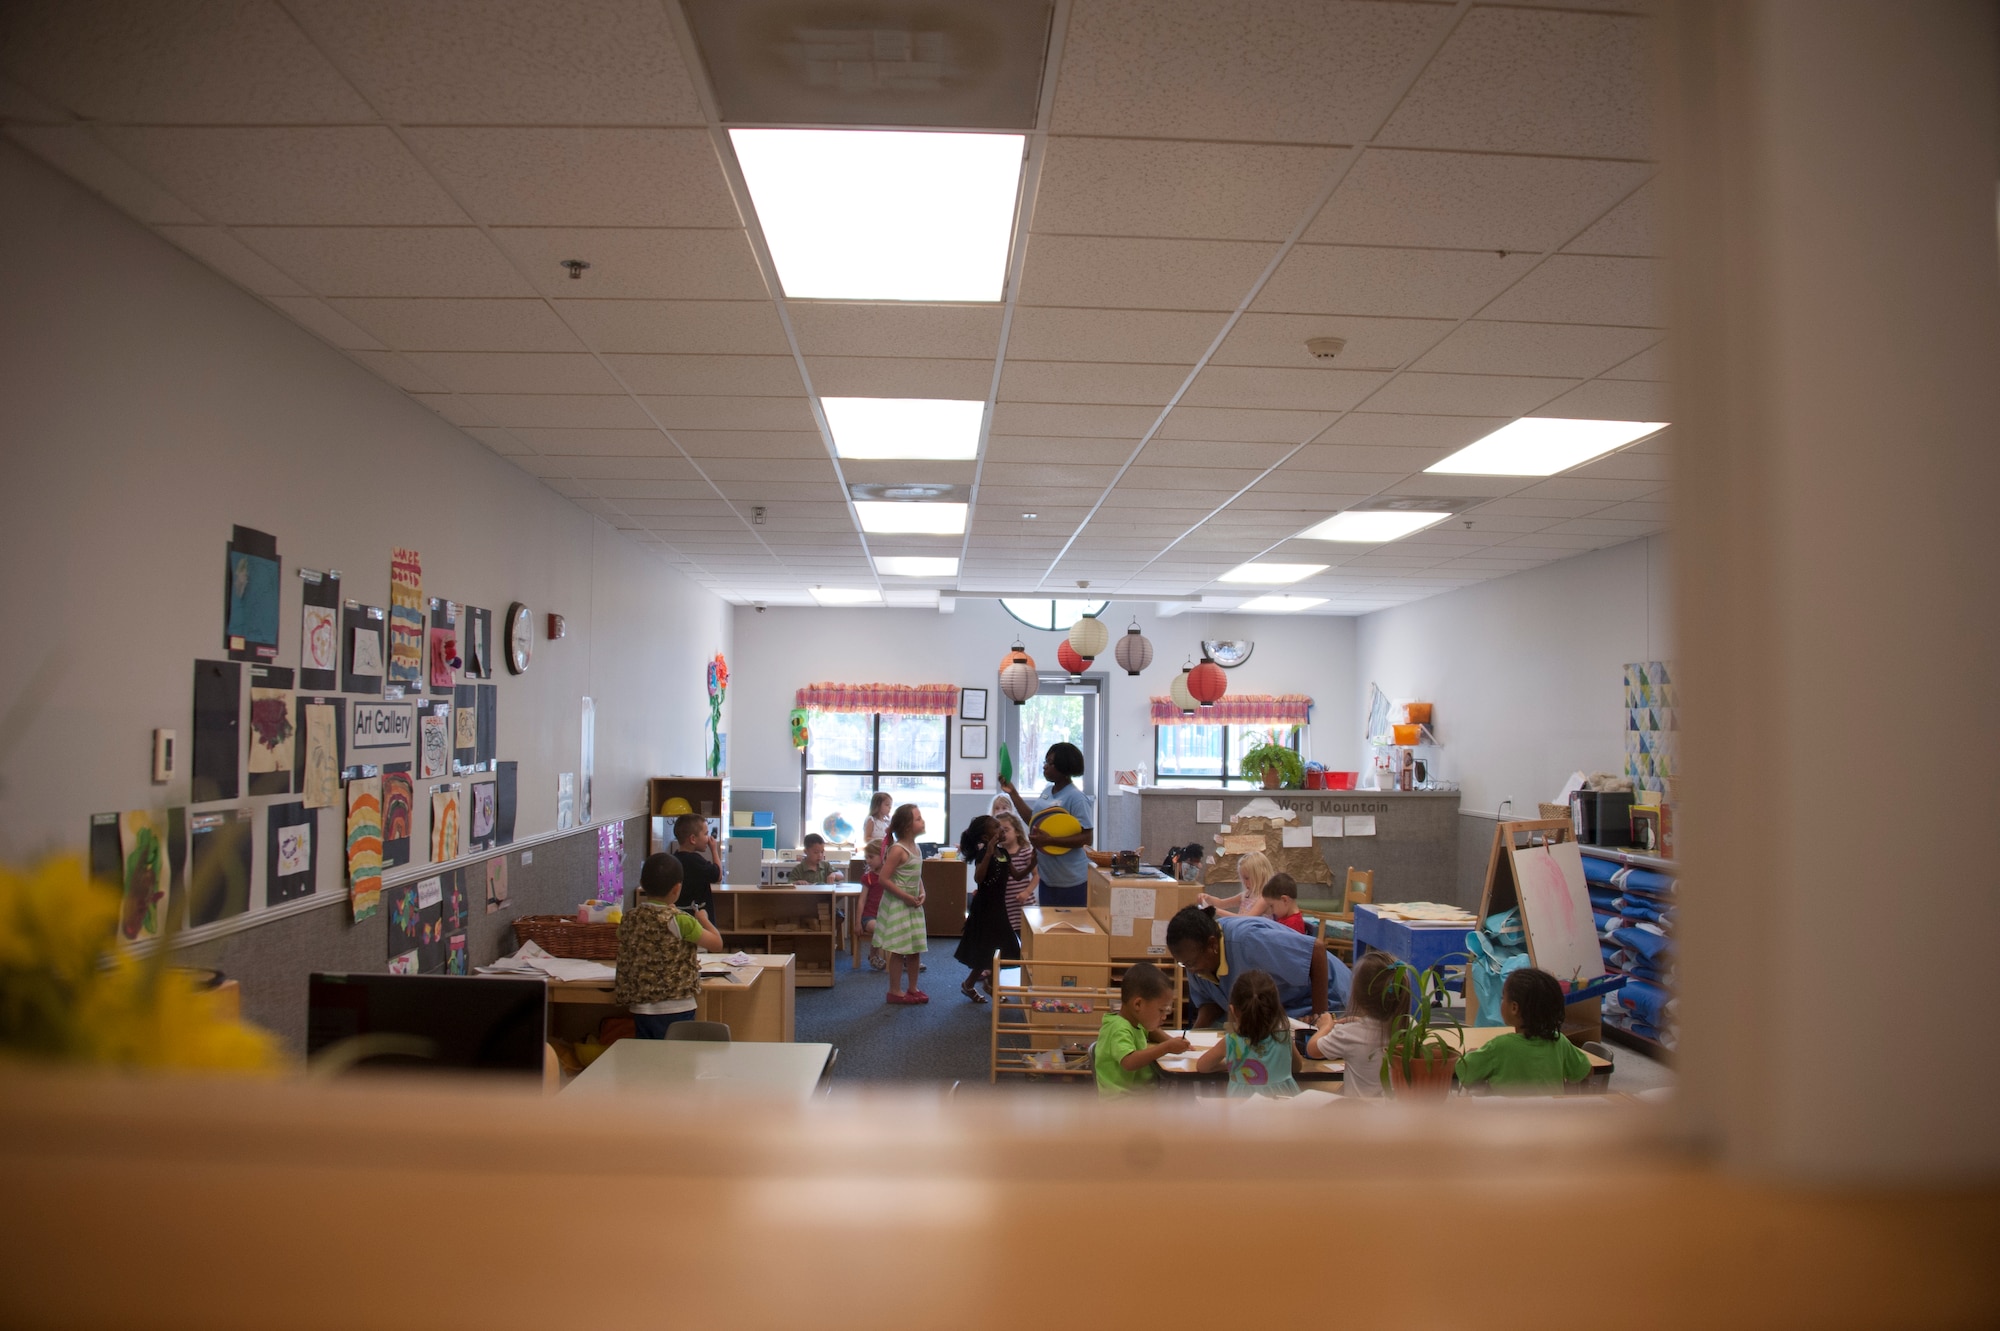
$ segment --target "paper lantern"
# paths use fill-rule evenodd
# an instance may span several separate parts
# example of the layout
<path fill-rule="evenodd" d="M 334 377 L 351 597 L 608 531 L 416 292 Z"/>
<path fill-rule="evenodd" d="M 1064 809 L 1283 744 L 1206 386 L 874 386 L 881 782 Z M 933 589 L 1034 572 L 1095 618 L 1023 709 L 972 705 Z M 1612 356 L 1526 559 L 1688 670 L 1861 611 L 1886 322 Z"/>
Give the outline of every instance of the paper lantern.
<path fill-rule="evenodd" d="M 1135 621 L 1133 625 L 1118 641 L 1114 650 L 1114 660 L 1130 675 L 1137 676 L 1152 663 L 1154 655 L 1153 645 L 1141 632 Z"/>
<path fill-rule="evenodd" d="M 1184 715 L 1191 714 L 1196 710 L 1198 703 L 1188 688 L 1189 669 L 1185 667 L 1170 683 L 1169 692 L 1175 704 Z"/>
<path fill-rule="evenodd" d="M 1078 653 L 1068 640 L 1064 640 L 1058 645 L 1057 654 L 1058 664 L 1068 672 L 1073 681 L 1079 681 L 1089 662 Z"/>
<path fill-rule="evenodd" d="M 1225 672 L 1204 652 L 1202 660 L 1189 672 L 1187 685 L 1188 691 L 1205 710 L 1225 696 L 1227 691 L 1227 678 Z"/>
<path fill-rule="evenodd" d="M 1025 652 L 1018 640 L 999 665 L 999 688 L 1003 694 L 1018 706 L 1039 692 L 1039 682 L 1035 661 Z"/>
<path fill-rule="evenodd" d="M 1095 658 L 1103 653 L 1109 642 L 1109 631 L 1099 619 L 1089 614 L 1079 618 L 1069 631 L 1067 643 L 1082 660 L 1086 668 Z"/>

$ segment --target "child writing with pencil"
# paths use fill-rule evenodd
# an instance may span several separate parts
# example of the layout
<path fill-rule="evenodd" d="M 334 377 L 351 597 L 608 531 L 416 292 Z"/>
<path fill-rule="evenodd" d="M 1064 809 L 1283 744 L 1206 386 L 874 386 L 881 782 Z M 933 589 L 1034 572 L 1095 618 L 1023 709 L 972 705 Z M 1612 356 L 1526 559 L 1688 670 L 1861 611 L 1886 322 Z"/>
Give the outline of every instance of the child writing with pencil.
<path fill-rule="evenodd" d="M 1486 1086 L 1502 1094 L 1562 1094 L 1565 1085 L 1584 1082 L 1591 1073 L 1589 1057 L 1562 1034 L 1565 1006 L 1563 987 L 1553 976 L 1536 968 L 1521 968 L 1508 974 L 1502 989 L 1501 1018 L 1513 1030 L 1461 1055 L 1455 1075 L 1463 1086 Z"/>
<path fill-rule="evenodd" d="M 1161 971 L 1149 962 L 1139 962 L 1129 967 L 1120 983 L 1120 1009 L 1104 1016 L 1096 1046 L 1095 1061 L 1096 1081 L 1101 1097 L 1111 1098 L 1151 1089 L 1158 1080 L 1157 1062 L 1164 1055 L 1183 1052 L 1192 1047 L 1186 1038 L 1166 1034 L 1161 1028 L 1175 999 L 1172 985 Z"/>
<path fill-rule="evenodd" d="M 890 840 L 879 875 L 885 889 L 877 912 L 874 936 L 875 945 L 888 954 L 889 989 L 885 1000 L 892 1005 L 928 1004 L 929 998 L 918 986 L 922 955 L 927 949 L 927 933 L 921 867 L 921 852 L 915 841 L 926 829 L 921 813 L 915 804 L 902 804 L 891 815 L 889 826 Z M 905 980 L 907 987 L 899 990 L 899 980 Z"/>
<path fill-rule="evenodd" d="M 1299 1093 L 1295 1075 L 1304 1068 L 1291 1032 L 1289 1016 L 1281 1002 L 1275 979 L 1263 970 L 1247 970 L 1237 976 L 1230 990 L 1229 1009 L 1230 1024 L 1223 1037 L 1198 1058 L 1195 1071 L 1206 1074 L 1226 1066 L 1228 1073 L 1227 1095 L 1235 1099 L 1249 1096 L 1288 1097 Z"/>

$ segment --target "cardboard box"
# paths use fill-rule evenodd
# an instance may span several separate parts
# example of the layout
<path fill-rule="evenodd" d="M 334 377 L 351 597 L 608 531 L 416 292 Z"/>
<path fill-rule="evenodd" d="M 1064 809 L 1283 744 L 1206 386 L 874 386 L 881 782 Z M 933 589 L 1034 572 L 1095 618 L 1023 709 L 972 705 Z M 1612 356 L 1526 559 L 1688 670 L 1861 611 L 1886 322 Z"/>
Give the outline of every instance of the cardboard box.
<path fill-rule="evenodd" d="M 1106 935 L 1110 960 L 1136 960 L 1166 957 L 1165 934 L 1166 924 L 1178 910 L 1195 903 L 1202 890 L 1201 884 L 1186 884 L 1162 877 L 1111 875 L 1093 868 L 1088 879 L 1088 901 Z"/>
<path fill-rule="evenodd" d="M 1050 962 L 1073 961 L 1104 963 L 1110 960 L 1103 924 L 1086 908 L 1060 908 L 1029 906 L 1024 909 L 1021 942 L 1024 962 Z M 1099 984 L 1100 972 L 1084 983 Z"/>

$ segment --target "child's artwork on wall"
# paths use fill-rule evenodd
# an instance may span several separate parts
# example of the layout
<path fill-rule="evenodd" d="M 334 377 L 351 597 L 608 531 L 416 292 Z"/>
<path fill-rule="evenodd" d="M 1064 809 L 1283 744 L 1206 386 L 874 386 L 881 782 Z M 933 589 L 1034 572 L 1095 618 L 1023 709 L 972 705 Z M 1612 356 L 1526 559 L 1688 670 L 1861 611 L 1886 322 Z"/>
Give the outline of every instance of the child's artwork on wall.
<path fill-rule="evenodd" d="M 159 936 L 166 923 L 170 872 L 166 837 L 160 816 L 152 811 L 132 811 L 119 814 L 116 821 L 123 895 L 120 919 L 120 936 L 127 941 L 138 941 Z"/>
<path fill-rule="evenodd" d="M 418 943 L 418 970 L 423 973 L 436 973 L 442 970 L 446 955 L 444 919 L 444 875 L 420 880 L 416 887 L 416 935 Z"/>
<path fill-rule="evenodd" d="M 476 687 L 476 714 L 474 763 L 483 770 L 497 758 L 497 685 L 481 684 Z"/>
<path fill-rule="evenodd" d="M 486 861 L 484 868 L 485 902 L 486 914 L 496 913 L 508 907 L 508 856 L 500 855 Z"/>
<path fill-rule="evenodd" d="M 458 787 L 446 784 L 435 789 L 431 797 L 432 811 L 432 826 L 430 858 L 433 863 L 442 863 L 456 858 L 460 850 L 460 799 Z"/>
<path fill-rule="evenodd" d="M 280 795 L 290 793 L 296 730 L 294 698 L 291 692 L 293 671 L 288 668 L 254 665 L 250 669 L 248 788 L 249 795 Z"/>
<path fill-rule="evenodd" d="M 325 573 L 301 569 L 303 603 L 302 607 L 300 664 L 298 686 L 303 691 L 333 691 L 339 688 L 339 641 L 340 575 L 336 572 Z"/>
<path fill-rule="evenodd" d="M 1624 666 L 1626 717 L 1624 736 L 1625 757 L 1624 774 L 1632 779 L 1634 790 L 1666 792 L 1677 773 L 1678 695 L 1672 663 L 1663 661 L 1628 663 Z"/>
<path fill-rule="evenodd" d="M 456 687 L 454 697 L 451 765 L 454 774 L 471 770 L 476 760 L 477 744 L 477 686 L 473 684 L 461 684 Z"/>
<path fill-rule="evenodd" d="M 471 810 L 470 819 L 470 850 L 490 850 L 495 844 L 495 785 L 492 781 L 475 782 L 470 787 Z"/>
<path fill-rule="evenodd" d="M 414 960 L 421 941 L 422 927 L 420 917 L 418 885 L 406 883 L 388 890 L 388 954 L 392 959 L 408 954 Z"/>
<path fill-rule="evenodd" d="M 462 629 L 465 674 L 471 677 L 488 679 L 493 677 L 492 633 L 492 612 L 489 608 L 466 607 Z"/>
<path fill-rule="evenodd" d="M 192 755 L 190 765 L 191 802 L 199 803 L 238 798 L 239 784 L 241 666 L 233 662 L 196 660 L 194 670 Z"/>
<path fill-rule="evenodd" d="M 413 949 L 404 953 L 391 956 L 388 967 L 388 973 L 396 975 L 412 975 L 418 973 L 418 952 Z"/>
<path fill-rule="evenodd" d="M 456 603 L 432 597 L 430 604 L 428 685 L 432 693 L 450 695 L 455 683 L 455 673 L 461 663 L 461 651 L 456 623 L 458 615 Z"/>
<path fill-rule="evenodd" d="M 322 700 L 306 702 L 301 710 L 304 734 L 302 783 L 300 788 L 306 808 L 337 807 L 340 801 L 340 776 L 343 754 L 341 729 L 344 719 L 344 707 Z"/>
<path fill-rule="evenodd" d="M 468 936 L 461 933 L 450 936 L 448 943 L 446 973 L 455 976 L 463 976 L 468 974 Z"/>
<path fill-rule="evenodd" d="M 380 909 L 383 871 L 382 780 L 378 778 L 356 778 L 348 784 L 346 831 L 346 858 L 352 920 L 357 923 L 372 917 Z"/>
<path fill-rule="evenodd" d="M 465 925 L 469 915 L 465 882 L 465 869 L 452 869 L 443 875 L 442 926 L 447 931 L 462 929 Z"/>
<path fill-rule="evenodd" d="M 380 695 L 383 690 L 384 651 L 382 637 L 384 630 L 384 612 L 380 607 L 364 606 L 351 600 L 343 604 L 341 617 L 342 678 L 340 688 L 342 692 Z"/>
<path fill-rule="evenodd" d="M 451 751 L 451 718 L 453 703 L 446 701 L 426 701 L 418 705 L 419 741 L 418 775 L 421 780 L 448 775 Z"/>
<path fill-rule="evenodd" d="M 1579 850 L 1574 841 L 1511 849 L 1518 901 L 1523 914 L 1533 964 L 1564 983 L 1599 978 L 1603 973 L 1603 962 Z"/>
<path fill-rule="evenodd" d="M 270 805 L 267 810 L 266 861 L 266 905 L 270 906 L 311 894 L 316 891 L 315 846 L 316 811 L 297 802 Z"/>
<path fill-rule="evenodd" d="M 197 815 L 190 819 L 190 866 L 188 890 L 188 926 L 197 927 L 242 914 L 248 910 L 252 867 L 252 810 L 244 808 Z"/>
<path fill-rule="evenodd" d="M 422 595 L 421 556 L 416 550 L 399 547 L 392 550 L 388 638 L 387 683 L 417 690 L 422 687 L 425 640 L 425 603 Z"/>
<path fill-rule="evenodd" d="M 514 838 L 518 796 L 518 763 L 514 761 L 495 761 L 495 840 L 497 845 L 509 845 Z"/>
<path fill-rule="evenodd" d="M 226 553 L 225 620 L 225 652 L 231 661 L 271 661 L 277 657 L 280 564 L 274 536 L 237 525 Z"/>
<path fill-rule="evenodd" d="M 596 900 L 609 903 L 622 902 L 624 894 L 624 843 L 622 822 L 612 821 L 598 828 L 598 848 Z"/>
<path fill-rule="evenodd" d="M 381 636 L 378 631 L 364 626 L 353 630 L 351 668 L 356 676 L 383 674 L 383 661 L 381 655 Z"/>
<path fill-rule="evenodd" d="M 410 763 L 386 765 L 381 772 L 382 794 L 382 861 L 385 868 L 393 868 L 409 862 L 414 797 Z"/>

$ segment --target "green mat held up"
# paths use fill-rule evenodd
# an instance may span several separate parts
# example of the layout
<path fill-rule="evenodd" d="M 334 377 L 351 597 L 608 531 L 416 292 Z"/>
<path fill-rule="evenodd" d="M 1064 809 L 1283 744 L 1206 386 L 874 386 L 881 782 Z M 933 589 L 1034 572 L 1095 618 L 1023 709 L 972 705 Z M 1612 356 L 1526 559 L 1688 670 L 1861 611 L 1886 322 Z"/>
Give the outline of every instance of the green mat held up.
<path fill-rule="evenodd" d="M 1009 749 L 1003 740 L 998 746 L 998 770 L 999 780 L 1003 783 L 1011 782 L 1013 773 L 1013 766 Z"/>

